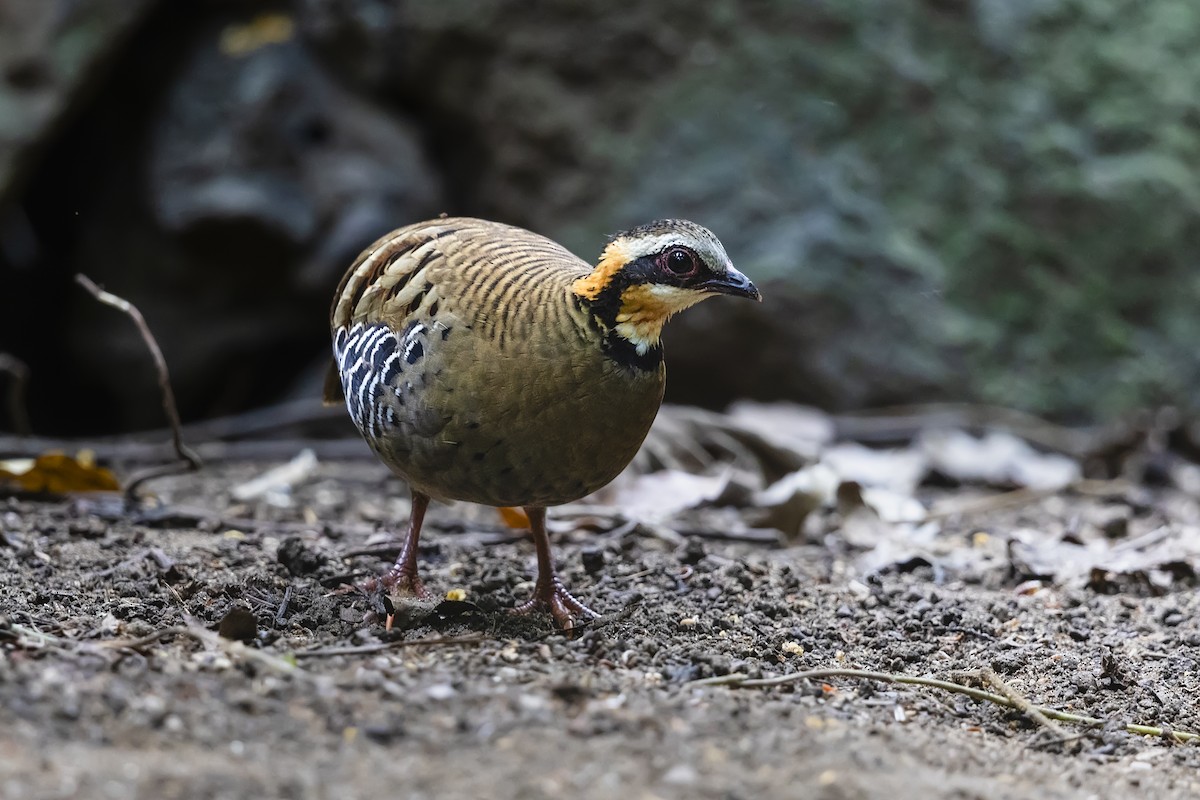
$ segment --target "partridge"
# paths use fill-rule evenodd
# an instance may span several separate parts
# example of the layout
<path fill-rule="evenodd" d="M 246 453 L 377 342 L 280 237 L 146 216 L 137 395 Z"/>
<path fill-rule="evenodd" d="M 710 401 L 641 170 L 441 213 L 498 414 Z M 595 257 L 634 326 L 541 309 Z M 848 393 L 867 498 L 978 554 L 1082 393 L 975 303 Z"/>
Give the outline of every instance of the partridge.
<path fill-rule="evenodd" d="M 755 285 L 732 265 L 720 241 L 705 227 L 683 220 L 661 220 L 615 235 L 593 268 L 550 239 L 520 228 L 472 218 L 443 218 L 402 227 L 380 238 L 360 255 L 339 284 L 330 313 L 335 362 L 325 389 L 327 401 L 336 402 L 340 391 L 353 422 L 377 456 L 412 488 L 412 512 L 396 564 L 371 587 L 427 595 L 417 569 L 417 543 L 430 498 L 526 508 L 536 548 L 538 573 L 533 596 L 513 612 L 547 608 L 561 627 L 571 629 L 576 619 L 598 616 L 566 590 L 554 570 L 545 524 L 546 508 L 580 499 L 610 482 L 633 459 L 659 409 L 666 381 L 660 332 L 670 316 L 716 293 L 762 299 Z"/>

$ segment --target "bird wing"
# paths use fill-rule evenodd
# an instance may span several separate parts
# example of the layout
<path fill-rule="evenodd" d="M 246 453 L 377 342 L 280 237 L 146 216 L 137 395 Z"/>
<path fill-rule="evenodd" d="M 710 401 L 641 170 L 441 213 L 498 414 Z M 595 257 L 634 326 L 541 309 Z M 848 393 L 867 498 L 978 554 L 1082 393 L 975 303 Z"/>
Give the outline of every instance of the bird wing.
<path fill-rule="evenodd" d="M 441 435 L 447 422 L 445 393 L 454 391 L 454 374 L 477 363 L 485 372 L 497 361 L 561 356 L 561 339 L 580 329 L 576 310 L 568 300 L 571 283 L 591 269 L 560 245 L 523 229 L 477 219 L 447 218 L 400 228 L 369 246 L 342 279 L 331 310 L 335 363 L 326 382 L 326 400 L 337 402 L 340 390 L 352 418 L 368 440 L 382 441 L 390 431 L 425 438 Z"/>
<path fill-rule="evenodd" d="M 355 322 L 384 322 L 401 331 L 412 319 L 426 315 L 436 322 L 445 311 L 466 325 L 479 326 L 474 335 L 491 338 L 523 334 L 521 327 L 532 323 L 538 307 L 559 305 L 559 296 L 575 279 L 591 271 L 587 264 L 553 241 L 523 229 L 489 221 L 466 218 L 446 218 L 403 227 L 383 237 L 365 250 L 346 274 L 336 294 L 331 313 L 331 328 L 348 327 Z"/>

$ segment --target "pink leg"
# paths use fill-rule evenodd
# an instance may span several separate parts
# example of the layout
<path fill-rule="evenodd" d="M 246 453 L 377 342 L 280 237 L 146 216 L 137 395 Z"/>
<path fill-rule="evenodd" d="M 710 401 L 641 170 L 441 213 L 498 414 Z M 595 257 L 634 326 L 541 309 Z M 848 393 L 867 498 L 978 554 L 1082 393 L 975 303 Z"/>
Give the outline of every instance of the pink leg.
<path fill-rule="evenodd" d="M 417 561 L 418 543 L 425 513 L 430 499 L 426 494 L 412 490 L 412 509 L 402 548 L 393 566 L 380 578 L 367 580 L 363 588 L 369 591 L 379 589 L 390 590 L 394 589 L 423 598 L 430 596 L 419 577 Z"/>
<path fill-rule="evenodd" d="M 573 630 L 575 616 L 591 619 L 599 618 L 598 614 L 574 598 L 563 585 L 554 570 L 545 523 L 546 509 L 537 507 L 524 507 L 530 521 L 537 554 L 538 575 L 533 595 L 529 600 L 511 610 L 515 614 L 527 614 L 542 607 L 547 607 L 561 629 Z"/>

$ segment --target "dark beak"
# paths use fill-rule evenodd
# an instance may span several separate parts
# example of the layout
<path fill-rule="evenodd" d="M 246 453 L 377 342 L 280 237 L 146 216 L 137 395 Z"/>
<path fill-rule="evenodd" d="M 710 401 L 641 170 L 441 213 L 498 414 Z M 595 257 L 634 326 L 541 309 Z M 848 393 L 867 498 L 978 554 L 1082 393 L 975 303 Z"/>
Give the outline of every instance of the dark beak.
<path fill-rule="evenodd" d="M 762 298 L 758 289 L 744 274 L 731 266 L 722 277 L 702 283 L 701 288 L 710 292 L 750 298 L 761 302 Z"/>

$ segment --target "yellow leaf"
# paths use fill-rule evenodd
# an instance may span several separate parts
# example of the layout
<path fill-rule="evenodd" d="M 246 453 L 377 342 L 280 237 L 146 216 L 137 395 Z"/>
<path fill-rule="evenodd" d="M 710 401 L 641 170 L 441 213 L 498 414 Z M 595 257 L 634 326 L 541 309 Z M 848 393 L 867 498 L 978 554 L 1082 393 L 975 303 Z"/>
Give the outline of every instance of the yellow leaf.
<path fill-rule="evenodd" d="M 24 470 L 16 471 L 0 468 L 0 484 L 5 484 L 11 490 L 33 493 L 62 494 L 97 491 L 120 491 L 120 485 L 115 476 L 110 470 L 95 465 L 94 455 L 84 454 L 82 460 L 57 452 L 48 452 L 39 456 Z"/>
<path fill-rule="evenodd" d="M 510 528 L 515 529 L 523 529 L 531 527 L 528 517 L 522 509 L 511 507 L 499 507 L 499 512 L 505 525 Z"/>
<path fill-rule="evenodd" d="M 219 43 L 219 50 L 225 55 L 233 57 L 241 57 L 265 46 L 287 42 L 293 37 L 295 26 L 293 19 L 288 15 L 280 13 L 265 13 L 257 16 L 248 23 L 230 25 L 222 30 Z"/>

